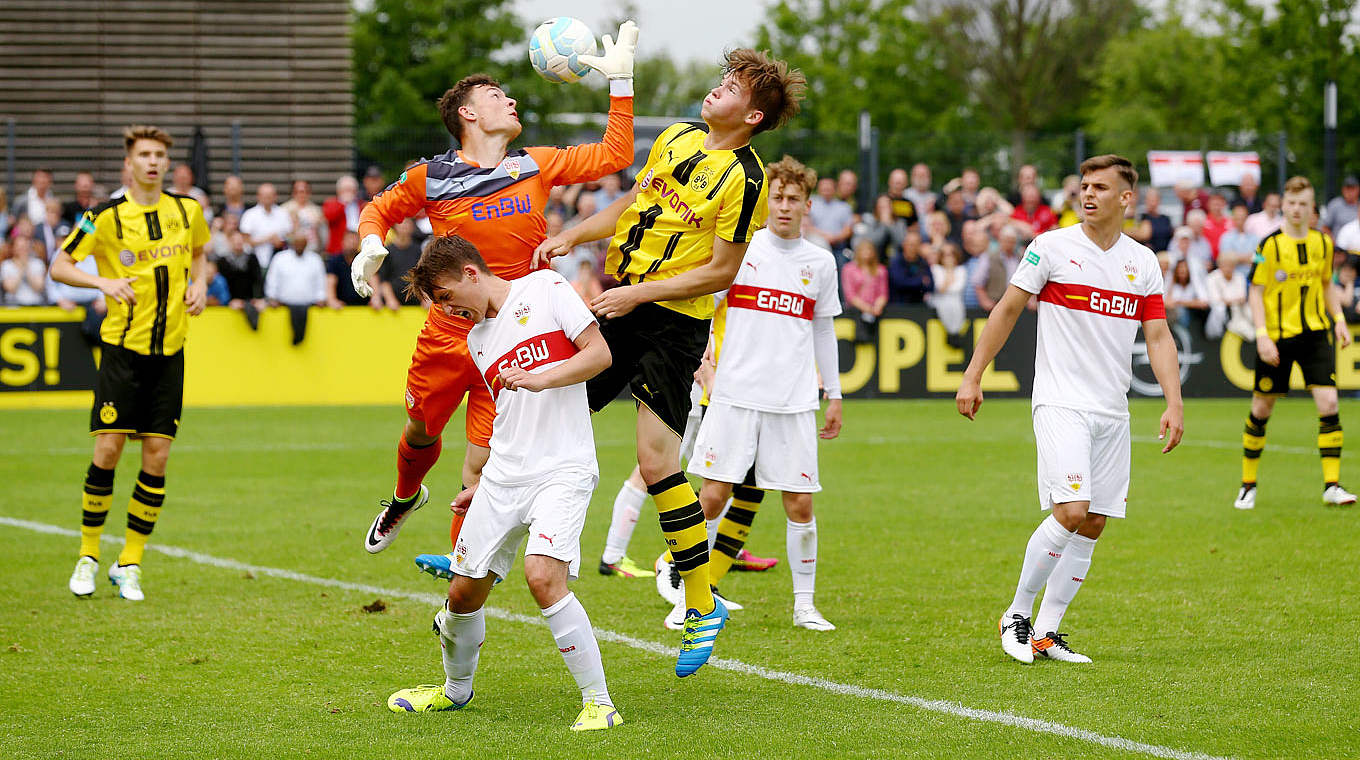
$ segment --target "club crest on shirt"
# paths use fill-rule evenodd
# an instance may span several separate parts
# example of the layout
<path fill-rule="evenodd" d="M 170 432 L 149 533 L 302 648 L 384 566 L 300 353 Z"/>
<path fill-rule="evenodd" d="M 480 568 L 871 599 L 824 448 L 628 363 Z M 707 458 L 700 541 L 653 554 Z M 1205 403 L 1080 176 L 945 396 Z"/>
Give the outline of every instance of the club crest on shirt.
<path fill-rule="evenodd" d="M 506 171 L 509 176 L 513 179 L 517 179 L 521 171 L 521 161 L 516 157 L 504 159 L 502 166 Z"/>
<path fill-rule="evenodd" d="M 1129 282 L 1133 282 L 1137 278 L 1138 272 L 1137 267 L 1131 263 L 1126 263 L 1123 268 L 1123 274 Z"/>
<path fill-rule="evenodd" d="M 522 304 L 513 311 L 514 317 L 521 326 L 526 325 L 531 312 L 531 308 L 529 304 Z"/>
<path fill-rule="evenodd" d="M 1082 484 L 1082 475 L 1079 473 L 1068 473 L 1066 477 L 1070 488 L 1075 492 L 1080 491 Z"/>
<path fill-rule="evenodd" d="M 649 187 L 655 176 L 655 168 L 649 170 L 639 184 L 640 189 L 645 189 Z"/>
<path fill-rule="evenodd" d="M 460 566 L 464 564 L 468 551 L 466 542 L 461 537 L 457 543 L 455 551 L 455 562 Z"/>
<path fill-rule="evenodd" d="M 130 266 L 134 264 L 136 260 L 135 253 L 128 249 L 122 249 L 119 254 L 119 259 L 124 266 Z"/>
<path fill-rule="evenodd" d="M 803 285 L 808 285 L 811 283 L 813 276 L 813 270 L 808 266 L 804 266 L 799 273 L 800 280 Z"/>
<path fill-rule="evenodd" d="M 1288 273 L 1282 269 L 1275 272 L 1275 279 L 1280 282 L 1284 282 L 1288 277 Z"/>
<path fill-rule="evenodd" d="M 708 187 L 712 179 L 713 172 L 709 166 L 702 166 L 695 174 L 690 183 L 690 186 L 697 191 L 703 191 Z"/>
<path fill-rule="evenodd" d="M 416 404 L 415 398 L 413 392 L 408 388 L 405 392 L 405 398 L 406 404 L 408 408 L 414 408 Z"/>

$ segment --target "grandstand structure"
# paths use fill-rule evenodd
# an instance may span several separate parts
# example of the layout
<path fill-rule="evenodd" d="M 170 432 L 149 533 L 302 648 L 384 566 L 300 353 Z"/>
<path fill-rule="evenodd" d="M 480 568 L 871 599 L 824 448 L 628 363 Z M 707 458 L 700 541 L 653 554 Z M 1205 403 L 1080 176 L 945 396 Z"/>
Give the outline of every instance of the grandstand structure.
<path fill-rule="evenodd" d="M 206 142 L 211 191 L 236 167 L 249 188 L 263 181 L 310 179 L 322 193 L 340 175 L 353 171 L 353 106 L 349 0 L 85 0 L 6 0 L 0 19 L 0 162 L 0 182 L 26 187 L 32 169 L 52 168 L 58 192 L 65 192 L 77 170 L 90 170 L 107 189 L 118 188 L 122 158 L 121 131 L 128 123 L 145 122 L 165 127 L 176 140 L 171 160 L 188 161 L 198 127 Z"/>

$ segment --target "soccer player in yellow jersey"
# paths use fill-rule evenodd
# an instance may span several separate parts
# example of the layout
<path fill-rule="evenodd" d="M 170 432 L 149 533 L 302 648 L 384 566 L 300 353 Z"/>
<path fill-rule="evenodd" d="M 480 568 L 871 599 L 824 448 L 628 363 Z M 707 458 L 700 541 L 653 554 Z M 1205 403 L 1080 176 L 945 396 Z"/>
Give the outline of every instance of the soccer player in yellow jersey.
<path fill-rule="evenodd" d="M 1277 398 L 1287 394 L 1292 367 L 1297 363 L 1315 402 L 1319 417 L 1318 446 L 1322 464 L 1324 504 L 1352 505 L 1357 498 L 1339 484 L 1342 439 L 1335 374 L 1336 358 L 1333 338 L 1344 347 L 1353 342 L 1332 279 L 1334 241 L 1325 233 L 1309 228 L 1315 203 L 1313 187 L 1305 177 L 1292 177 L 1286 184 L 1282 207 L 1284 218 L 1283 228 L 1263 239 L 1255 256 L 1250 283 L 1249 299 L 1256 330 L 1257 361 L 1251 407 L 1243 438 L 1242 484 L 1233 506 L 1243 510 L 1255 507 L 1258 465 L 1265 446 L 1265 428 Z"/>
<path fill-rule="evenodd" d="M 108 311 L 101 330 L 102 350 L 89 430 L 96 442 L 84 486 L 80 555 L 68 586 L 79 597 L 93 594 L 100 553 L 100 537 L 113 490 L 114 472 L 128 436 L 142 441 L 141 468 L 129 502 L 125 545 L 108 574 L 124 599 L 142 601 L 141 564 L 145 544 L 158 518 L 165 496 L 165 474 L 171 443 L 177 432 L 182 405 L 186 316 L 200 314 L 206 303 L 204 247 L 210 236 L 200 205 L 191 197 L 161 191 L 172 140 L 166 132 L 154 126 L 133 125 L 124 130 L 125 168 L 133 179 L 126 194 L 85 212 L 50 266 L 52 279 L 75 286 L 100 289 L 107 299 Z M 95 255 L 99 275 L 79 271 L 74 262 Z"/>
<path fill-rule="evenodd" d="M 781 126 L 796 113 L 806 84 L 802 74 L 760 52 L 741 48 L 728 53 L 723 78 L 704 98 L 701 110 L 703 124 L 675 124 L 663 132 L 653 144 L 639 181 L 614 203 L 564 233 L 544 241 L 535 252 L 536 263 L 550 256 L 565 255 L 576 245 L 612 235 L 605 268 L 623 283 L 592 300 L 590 307 L 602 320 L 602 331 L 614 356 L 614 365 L 587 383 L 590 407 L 597 411 L 628 387 L 637 402 L 637 451 L 641 475 L 658 508 L 661 527 L 685 586 L 687 612 L 676 674 L 690 676 L 709 659 L 715 637 L 725 624 L 728 611 L 710 592 L 707 539 L 701 507 L 678 462 L 681 437 L 690 405 L 690 388 L 707 342 L 714 293 L 731 285 L 753 234 L 763 225 L 766 213 L 764 168 L 749 142 L 752 135 Z"/>

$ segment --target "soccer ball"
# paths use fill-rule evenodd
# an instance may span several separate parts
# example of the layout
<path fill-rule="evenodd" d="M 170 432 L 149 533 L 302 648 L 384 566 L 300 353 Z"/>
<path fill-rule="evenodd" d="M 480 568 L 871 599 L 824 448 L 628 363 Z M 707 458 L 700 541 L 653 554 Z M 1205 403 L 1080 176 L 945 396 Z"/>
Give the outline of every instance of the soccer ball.
<path fill-rule="evenodd" d="M 589 28 L 580 20 L 569 17 L 557 17 L 544 22 L 535 29 L 529 41 L 528 55 L 532 66 L 543 78 L 555 83 L 574 82 L 582 77 L 591 69 L 577 59 L 581 55 L 594 55 L 597 51 L 595 38 Z"/>

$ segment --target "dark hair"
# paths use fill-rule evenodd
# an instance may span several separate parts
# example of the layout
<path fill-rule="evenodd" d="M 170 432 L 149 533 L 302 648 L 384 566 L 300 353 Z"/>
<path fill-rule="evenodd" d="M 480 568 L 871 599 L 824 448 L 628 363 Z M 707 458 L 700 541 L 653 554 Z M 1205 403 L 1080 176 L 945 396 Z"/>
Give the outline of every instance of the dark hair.
<path fill-rule="evenodd" d="M 464 77 L 438 99 L 437 105 L 441 118 L 449 133 L 461 143 L 463 139 L 464 124 L 458 113 L 459 109 L 466 104 L 475 88 L 482 86 L 500 88 L 501 86 L 496 80 L 485 74 L 478 73 Z"/>
<path fill-rule="evenodd" d="M 1138 174 L 1132 163 L 1124 157 L 1114 154 L 1106 154 L 1086 159 L 1079 167 L 1079 174 L 1083 176 L 1091 172 L 1108 168 L 1115 168 L 1120 177 L 1126 182 L 1131 189 L 1135 188 L 1138 180 Z"/>
<path fill-rule="evenodd" d="M 752 132 L 758 133 L 784 126 L 800 109 L 800 103 L 806 90 L 806 79 L 800 70 L 789 68 L 786 62 L 769 57 L 768 51 L 756 51 L 752 49 L 738 49 L 727 52 L 724 67 L 724 74 L 731 74 L 748 90 L 751 108 L 762 112 L 762 118 Z"/>
<path fill-rule="evenodd" d="M 448 275 L 461 281 L 464 266 L 471 265 L 483 272 L 490 272 L 487 264 L 475 246 L 464 238 L 456 236 L 433 236 L 425 245 L 418 261 L 403 278 L 406 283 L 404 294 L 413 301 L 423 297 L 432 299 L 432 293 L 436 286 L 436 280 Z"/>

